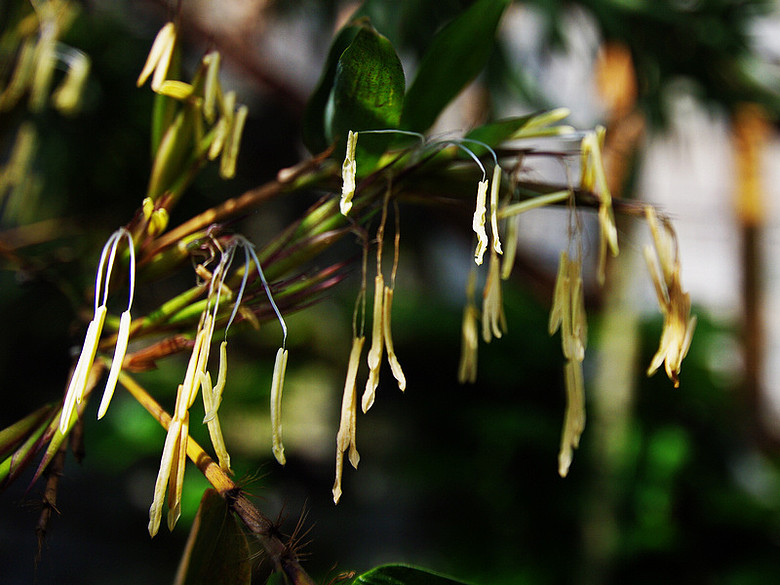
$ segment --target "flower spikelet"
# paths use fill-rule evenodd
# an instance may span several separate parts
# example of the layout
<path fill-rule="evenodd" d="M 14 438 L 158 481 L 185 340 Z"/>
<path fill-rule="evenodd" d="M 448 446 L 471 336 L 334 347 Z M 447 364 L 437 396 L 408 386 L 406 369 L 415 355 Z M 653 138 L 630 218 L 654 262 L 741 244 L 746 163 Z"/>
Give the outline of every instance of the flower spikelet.
<path fill-rule="evenodd" d="M 345 159 L 342 166 L 342 193 L 340 203 L 340 211 L 342 215 L 347 216 L 352 207 L 352 199 L 355 193 L 356 187 L 356 161 L 355 157 L 356 145 L 358 137 L 358 133 L 350 130 L 348 135 Z"/>
<path fill-rule="evenodd" d="M 503 307 L 500 272 L 500 263 L 495 249 L 491 249 L 487 279 L 485 285 L 483 292 L 482 333 L 484 341 L 489 343 L 493 337 L 502 338 L 502 332 L 506 330 L 506 320 Z"/>
<path fill-rule="evenodd" d="M 462 325 L 461 352 L 458 373 L 458 379 L 460 383 L 475 383 L 477 374 L 478 338 L 478 332 L 477 321 L 479 317 L 479 312 L 474 303 L 475 273 L 475 268 L 470 273 L 467 289 L 467 302 L 464 308 Z"/>
<path fill-rule="evenodd" d="M 585 425 L 585 406 L 582 368 L 587 340 L 587 325 L 585 317 L 583 285 L 581 275 L 581 261 L 579 257 L 574 260 L 570 259 L 566 251 L 562 251 L 556 281 L 553 304 L 550 315 L 549 331 L 552 336 L 560 327 L 563 353 L 566 359 L 565 369 L 566 409 L 559 456 L 559 473 L 562 477 L 566 476 L 573 458 L 573 449 L 577 448 Z"/>
<path fill-rule="evenodd" d="M 365 340 L 364 336 L 353 338 L 348 367 L 342 399 L 340 424 L 337 436 L 336 461 L 336 477 L 332 491 L 334 503 L 338 503 L 342 494 L 342 487 L 343 455 L 349 450 L 349 462 L 357 469 L 360 457 L 356 447 L 356 421 L 357 401 L 356 380 L 360 357 Z"/>
<path fill-rule="evenodd" d="M 479 181 L 475 212 L 473 216 L 472 227 L 477 237 L 477 244 L 475 252 L 475 263 L 480 266 L 483 262 L 484 254 L 488 247 L 488 238 L 485 226 L 486 222 L 486 205 L 488 182 L 487 180 Z"/>
<path fill-rule="evenodd" d="M 598 215 L 600 238 L 598 276 L 599 281 L 602 285 L 605 280 L 607 249 L 616 257 L 619 252 L 612 200 L 605 174 L 601 152 L 605 133 L 603 127 L 599 127 L 595 132 L 590 132 L 582 139 L 581 148 L 581 188 L 597 193 L 600 200 Z"/>
<path fill-rule="evenodd" d="M 681 364 L 689 349 L 696 323 L 696 317 L 690 315 L 691 302 L 689 294 L 683 291 L 681 283 L 680 266 L 676 241 L 671 226 L 666 222 L 660 227 L 653 206 L 646 206 L 645 214 L 653 236 L 654 247 L 648 246 L 643 250 L 654 285 L 659 304 L 664 317 L 664 323 L 659 347 L 651 362 L 647 372 L 648 376 L 653 374 L 663 363 L 668 377 L 678 387 Z"/>

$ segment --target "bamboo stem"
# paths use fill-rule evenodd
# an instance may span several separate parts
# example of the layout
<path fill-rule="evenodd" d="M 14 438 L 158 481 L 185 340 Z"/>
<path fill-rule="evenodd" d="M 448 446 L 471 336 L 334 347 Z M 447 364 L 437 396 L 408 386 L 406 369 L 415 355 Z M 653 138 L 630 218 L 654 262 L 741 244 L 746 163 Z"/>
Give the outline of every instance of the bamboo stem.
<path fill-rule="evenodd" d="M 241 488 L 234 483 L 226 473 L 205 451 L 192 437 L 188 437 L 187 446 L 187 455 L 203 474 L 209 482 L 226 501 L 231 509 L 251 532 L 256 536 L 271 559 L 276 570 L 282 571 L 294 585 L 311 585 L 315 583 L 300 565 L 296 555 L 289 544 L 282 542 L 277 535 L 276 529 L 272 521 L 267 517 L 250 501 Z M 171 417 L 151 395 L 130 376 L 123 372 L 119 376 L 119 383 L 167 430 L 171 422 Z"/>

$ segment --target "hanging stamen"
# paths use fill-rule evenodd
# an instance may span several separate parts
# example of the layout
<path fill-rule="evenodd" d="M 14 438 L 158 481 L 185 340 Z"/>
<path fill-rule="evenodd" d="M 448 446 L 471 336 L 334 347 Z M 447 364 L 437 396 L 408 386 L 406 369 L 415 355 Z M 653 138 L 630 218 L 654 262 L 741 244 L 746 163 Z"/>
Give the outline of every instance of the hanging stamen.
<path fill-rule="evenodd" d="M 120 228 L 117 242 L 123 235 L 128 239 L 129 261 L 129 292 L 127 309 L 120 315 L 120 322 L 114 354 L 103 396 L 98 411 L 97 419 L 101 419 L 105 415 L 116 387 L 117 382 L 128 346 L 131 322 L 132 320 L 130 312 L 134 296 L 135 282 L 135 252 L 132 237 L 126 229 Z M 112 253 L 108 270 L 110 274 L 113 257 Z M 106 296 L 109 277 L 106 281 Z"/>
<path fill-rule="evenodd" d="M 352 207 L 352 199 L 354 196 L 356 188 L 356 145 L 358 137 L 358 133 L 350 130 L 348 134 L 345 159 L 342 165 L 342 193 L 340 203 L 340 211 L 342 215 L 347 216 Z"/>
<path fill-rule="evenodd" d="M 272 447 L 273 453 L 277 461 L 283 466 L 286 462 L 282 440 L 281 405 L 284 381 L 286 371 L 288 354 L 287 349 L 279 348 L 277 352 L 274 367 L 271 391 L 270 405 L 272 429 Z"/>
<path fill-rule="evenodd" d="M 478 185 L 478 189 L 475 212 L 473 216 L 472 227 L 477 237 L 477 244 L 475 252 L 475 264 L 482 265 L 484 254 L 488 247 L 488 238 L 485 226 L 486 220 L 486 199 L 488 184 L 488 180 L 481 180 Z"/>
<path fill-rule="evenodd" d="M 476 270 L 473 266 L 469 276 L 466 293 L 468 298 L 463 313 L 461 347 L 461 352 L 458 373 L 458 379 L 460 383 L 475 383 L 477 374 L 478 334 L 477 320 L 479 316 L 479 312 L 474 302 L 476 275 Z"/>
<path fill-rule="evenodd" d="M 381 273 L 376 275 L 375 280 L 372 331 L 372 341 L 367 360 L 369 368 L 369 375 L 361 402 L 363 412 L 366 413 L 371 407 L 375 400 L 375 396 L 379 381 L 380 366 L 384 347 L 383 326 L 382 324 L 384 313 L 383 307 L 384 303 L 384 280 Z"/>
<path fill-rule="evenodd" d="M 494 168 L 491 185 L 490 207 L 491 231 L 493 250 L 499 254 L 503 253 L 499 236 L 498 223 L 498 202 L 501 180 L 501 168 L 497 163 Z"/>
<path fill-rule="evenodd" d="M 118 244 L 124 236 L 128 239 L 130 254 L 130 286 L 128 307 L 120 320 L 120 326 L 112 366 L 113 376 L 109 373 L 109 382 L 106 387 L 100 411 L 104 414 L 114 390 L 118 373 L 125 355 L 131 320 L 129 314 L 134 294 L 135 262 L 134 247 L 131 235 L 125 228 L 121 228 L 110 236 L 102 250 L 96 277 L 94 309 L 94 316 L 88 326 L 82 350 L 68 387 L 60 420 L 60 431 L 65 433 L 76 404 L 81 403 L 85 393 L 90 372 L 95 358 L 107 311 L 106 305 L 108 296 L 110 278 Z M 103 283 L 105 271 L 105 287 Z"/>
<path fill-rule="evenodd" d="M 491 249 L 488 274 L 483 292 L 482 335 L 485 342 L 489 343 L 493 337 L 501 338 L 503 333 L 506 329 L 506 320 L 503 306 L 501 286 L 500 269 L 498 257 L 495 249 Z"/>
<path fill-rule="evenodd" d="M 334 503 L 338 503 L 342 494 L 341 488 L 343 465 L 343 454 L 349 450 L 349 461 L 356 470 L 360 459 L 356 446 L 356 422 L 357 400 L 356 380 L 360 358 L 366 337 L 362 336 L 353 338 L 348 367 L 342 399 L 340 423 L 337 435 L 336 462 L 336 476 L 332 491 Z"/>

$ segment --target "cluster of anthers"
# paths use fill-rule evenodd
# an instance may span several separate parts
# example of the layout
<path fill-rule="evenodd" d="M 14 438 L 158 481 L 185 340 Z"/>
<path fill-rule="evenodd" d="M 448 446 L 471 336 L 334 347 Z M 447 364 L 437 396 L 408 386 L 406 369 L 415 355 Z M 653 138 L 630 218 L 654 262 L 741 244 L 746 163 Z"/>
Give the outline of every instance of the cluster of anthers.
<path fill-rule="evenodd" d="M 393 297 L 398 261 L 400 234 L 396 228 L 394 242 L 394 256 L 389 285 L 385 281 L 382 268 L 382 252 L 391 188 L 388 184 L 387 195 L 384 200 L 381 220 L 377 232 L 376 275 L 374 279 L 371 343 L 367 356 L 368 376 L 361 399 L 361 408 L 364 414 L 371 408 L 375 401 L 383 355 L 387 353 L 387 361 L 402 393 L 406 388 L 406 378 L 395 351 L 392 336 L 391 320 Z M 357 468 L 360 458 L 356 445 L 357 379 L 359 365 L 366 339 L 365 333 L 366 297 L 366 256 L 364 255 L 362 287 L 356 303 L 353 321 L 353 337 L 342 400 L 339 429 L 337 433 L 335 482 L 332 491 L 334 502 L 338 503 L 342 494 L 343 457 L 346 452 L 353 467 Z M 343 215 L 347 215 L 351 209 L 355 188 L 355 178 L 356 170 L 355 153 L 357 134 L 350 131 L 346 159 L 342 167 L 344 184 L 340 208 Z"/>
<path fill-rule="evenodd" d="M 208 288 L 207 301 L 200 316 L 193 347 L 183 382 L 178 387 L 174 413 L 168 430 L 154 491 L 154 496 L 150 511 L 149 532 L 153 537 L 159 529 L 164 498 L 167 490 L 168 525 L 171 530 L 180 516 L 180 504 L 189 433 L 189 410 L 200 391 L 203 400 L 205 415 L 202 423 L 207 425 L 212 444 L 218 457 L 220 468 L 231 474 L 230 458 L 226 448 L 218 418 L 218 412 L 226 382 L 227 370 L 227 332 L 239 310 L 253 262 L 269 301 L 282 327 L 283 341 L 276 355 L 271 390 L 272 449 L 279 464 L 285 464 L 281 422 L 281 401 L 288 354 L 286 347 L 287 335 L 286 324 L 274 301 L 252 243 L 241 236 L 233 235 L 224 249 L 216 239 L 211 241 L 219 259 L 211 273 L 204 264 L 197 267 L 198 275 L 206 281 Z M 222 299 L 233 300 L 233 308 L 224 329 L 224 338 L 220 345 L 218 374 L 214 385 L 208 366 L 211 345 Z M 234 295 L 225 282 L 237 248 L 244 248 L 243 276 L 238 292 Z"/>
<path fill-rule="evenodd" d="M 157 93 L 194 106 L 201 114 L 205 123 L 212 126 L 205 132 L 200 117 L 191 117 L 197 148 L 205 147 L 208 160 L 214 160 L 220 155 L 220 175 L 224 178 L 232 178 L 235 174 L 236 164 L 242 133 L 248 114 L 248 107 L 242 104 L 238 106 L 235 91 L 223 92 L 219 81 L 220 55 L 217 51 L 211 51 L 203 56 L 200 67 L 191 83 L 168 78 L 177 38 L 176 24 L 169 22 L 158 32 L 137 82 L 139 88 L 151 77 L 151 89 Z M 167 143 L 160 144 L 159 154 L 155 161 L 150 184 L 150 195 L 154 197 L 160 194 L 155 186 L 159 181 L 167 163 L 167 158 L 176 149 L 176 141 L 180 139 L 176 132 L 171 132 Z M 185 123 L 183 117 L 181 122 L 173 122 L 184 127 Z"/>
<path fill-rule="evenodd" d="M 502 170 L 495 152 L 483 143 L 478 143 L 492 154 L 495 163 L 490 183 L 482 162 L 465 144 L 470 140 L 446 141 L 465 151 L 483 171 L 478 186 L 472 228 L 476 236 L 475 263 L 468 280 L 462 327 L 462 339 L 458 378 L 463 383 L 476 381 L 480 319 L 482 338 L 486 343 L 506 332 L 506 321 L 502 301 L 501 280 L 509 278 L 514 260 L 518 215 L 534 208 L 569 201 L 571 212 L 575 211 L 573 189 L 538 196 L 521 202 L 500 204 Z M 576 220 L 569 235 L 576 252 L 572 257 L 566 250 L 561 253 L 549 323 L 549 333 L 553 336 L 560 328 L 565 367 L 566 409 L 559 454 L 559 474 L 566 477 L 585 425 L 585 400 L 583 366 L 587 341 L 587 329 L 582 272 L 581 234 Z M 650 376 L 664 363 L 667 374 L 677 387 L 681 362 L 688 350 L 696 320 L 690 316 L 690 298 L 681 290 L 680 269 L 674 233 L 667 221 L 659 228 L 654 209 L 648 205 L 645 215 L 652 231 L 655 248 L 648 248 L 645 252 L 665 321 L 660 346 L 647 372 Z M 599 242 L 598 283 L 605 282 L 607 253 L 617 257 L 619 251 L 612 203 L 601 156 L 605 134 L 604 127 L 599 127 L 594 131 L 585 133 L 580 144 L 580 188 L 598 197 Z M 343 400 L 341 422 L 337 440 L 336 484 L 333 491 L 336 502 L 341 494 L 342 456 L 349 449 L 349 459 L 356 468 L 359 457 L 355 445 L 355 421 L 356 399 L 354 390 L 359 358 L 365 338 L 355 335 L 353 342 Z M 342 171 L 341 211 L 345 216 L 350 212 L 356 189 L 356 148 L 358 133 L 350 131 Z M 569 127 L 547 127 L 567 115 L 566 110 L 556 110 L 533 121 L 513 138 L 548 136 L 569 131 Z M 482 311 L 475 303 L 476 267 L 481 266 L 489 249 L 490 257 L 482 293 Z M 375 373 L 379 358 L 374 351 L 376 340 L 369 355 L 369 387 L 376 384 Z M 381 302 L 381 272 L 377 277 L 374 323 L 376 328 L 380 317 L 376 311 Z M 507 221 L 506 254 L 502 250 L 499 234 L 499 220 Z M 367 392 L 363 400 L 364 413 L 373 401 L 373 391 Z M 498 260 L 503 253 L 503 264 Z M 389 311 L 385 319 L 389 324 Z"/>
<path fill-rule="evenodd" d="M 286 348 L 287 332 L 286 324 L 272 296 L 253 245 L 239 234 L 229 238 L 224 246 L 216 239 L 210 239 L 210 247 L 218 259 L 212 271 L 207 270 L 211 260 L 197 267 L 195 272 L 205 281 L 201 286 L 207 287 L 207 297 L 197 326 L 193 347 L 183 381 L 178 387 L 174 412 L 167 432 L 150 510 L 149 532 L 153 537 L 159 529 L 163 505 L 167 493 L 168 525 L 172 530 L 180 515 L 180 505 L 189 434 L 189 410 L 200 392 L 202 396 L 205 414 L 203 421 L 206 426 L 221 468 L 231 474 L 229 457 L 219 421 L 218 412 L 227 378 L 227 333 L 239 310 L 253 264 L 282 328 L 283 340 L 276 356 L 271 389 L 272 446 L 274 455 L 281 465 L 285 463 L 281 421 L 281 403 L 288 353 Z M 129 297 L 127 309 L 121 314 L 114 352 L 103 396 L 98 411 L 99 420 L 105 415 L 121 373 L 131 331 L 132 320 L 130 314 L 135 288 L 135 252 L 132 237 L 125 228 L 120 228 L 109 238 L 102 251 L 96 277 L 94 315 L 88 326 L 81 353 L 72 374 L 65 398 L 59 423 L 59 432 L 64 435 L 73 427 L 79 414 L 78 407 L 97 382 L 103 370 L 94 364 L 102 331 L 108 311 L 107 304 L 111 276 L 121 241 L 127 240 L 127 253 Z M 220 345 L 218 374 L 214 383 L 208 367 L 211 346 L 217 322 L 224 319 L 224 300 L 233 301 L 233 306 L 224 328 L 224 338 Z M 225 284 L 235 253 L 241 247 L 244 251 L 243 276 L 238 290 L 235 294 Z"/>

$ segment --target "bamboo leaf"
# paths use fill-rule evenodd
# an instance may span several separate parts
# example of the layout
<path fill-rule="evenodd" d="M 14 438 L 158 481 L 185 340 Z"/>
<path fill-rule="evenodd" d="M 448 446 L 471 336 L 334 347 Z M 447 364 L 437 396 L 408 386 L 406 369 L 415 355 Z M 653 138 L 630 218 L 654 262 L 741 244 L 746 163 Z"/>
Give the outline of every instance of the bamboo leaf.
<path fill-rule="evenodd" d="M 352 581 L 352 585 L 464 585 L 464 582 L 455 580 L 429 571 L 406 565 L 395 564 L 393 565 L 386 565 L 374 568 L 358 576 Z"/>
<path fill-rule="evenodd" d="M 407 93 L 401 125 L 402 129 L 423 132 L 433 125 L 441 112 L 483 69 L 492 50 L 496 31 L 502 15 L 510 0 L 478 0 L 441 30 L 434 38 L 420 65 L 413 82 Z"/>
<path fill-rule="evenodd" d="M 230 512 L 224 499 L 213 489 L 208 489 L 204 493 L 194 522 L 176 576 L 175 585 L 249 585 L 251 581 L 251 557 L 246 537 L 236 518 Z"/>
<path fill-rule="evenodd" d="M 351 44 L 361 27 L 355 24 L 351 24 L 342 28 L 334 39 L 329 51 L 324 68 L 317 86 L 307 103 L 303 118 L 303 139 L 306 146 L 313 154 L 324 151 L 329 145 L 325 130 L 325 114 L 327 103 L 333 87 L 339 59 L 346 48 Z"/>
<path fill-rule="evenodd" d="M 367 24 L 359 30 L 352 42 L 339 59 L 333 85 L 326 108 L 325 132 L 329 142 L 344 142 L 349 130 L 357 131 L 398 128 L 404 101 L 405 80 L 402 65 L 391 43 Z M 377 156 L 384 152 L 389 140 L 388 135 L 369 135 L 358 142 L 358 150 Z"/>

